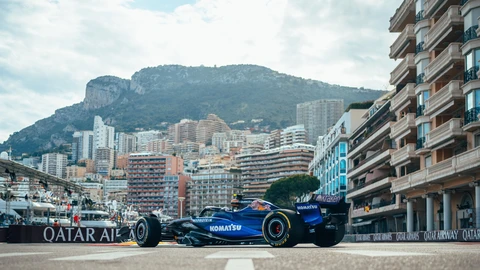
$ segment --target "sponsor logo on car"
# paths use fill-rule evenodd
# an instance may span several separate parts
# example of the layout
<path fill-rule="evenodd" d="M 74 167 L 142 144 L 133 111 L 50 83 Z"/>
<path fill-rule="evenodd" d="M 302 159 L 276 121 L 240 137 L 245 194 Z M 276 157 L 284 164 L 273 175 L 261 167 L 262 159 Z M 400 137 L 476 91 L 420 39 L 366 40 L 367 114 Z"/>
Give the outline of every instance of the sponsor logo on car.
<path fill-rule="evenodd" d="M 199 219 L 194 219 L 193 222 L 198 223 L 202 223 L 211 222 L 214 220 L 207 218 L 197 218 Z"/>
<path fill-rule="evenodd" d="M 229 225 L 223 225 L 213 226 L 209 226 L 209 231 L 214 232 L 232 231 L 239 231 L 242 229 L 242 225 L 231 224 Z"/>
<path fill-rule="evenodd" d="M 297 209 L 300 210 L 307 210 L 314 209 L 318 209 L 318 206 L 313 204 L 311 205 L 307 205 L 297 206 Z"/>

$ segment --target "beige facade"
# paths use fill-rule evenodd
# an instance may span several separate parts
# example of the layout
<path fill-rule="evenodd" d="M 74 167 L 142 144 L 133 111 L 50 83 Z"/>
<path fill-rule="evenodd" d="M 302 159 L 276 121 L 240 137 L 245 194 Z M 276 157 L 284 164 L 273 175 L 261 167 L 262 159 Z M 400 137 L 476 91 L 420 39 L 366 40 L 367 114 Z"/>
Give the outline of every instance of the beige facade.
<path fill-rule="evenodd" d="M 302 144 L 295 144 L 293 145 L 285 146 L 274 149 L 266 150 L 257 153 L 237 155 L 236 157 L 237 165 L 242 171 L 242 180 L 246 185 L 244 191 L 244 195 L 252 197 L 262 197 L 267 188 L 275 181 L 282 178 L 297 174 L 308 174 L 308 166 L 313 158 L 314 148 L 312 145 Z M 253 187 L 250 183 L 255 183 L 262 183 L 266 185 L 265 188 L 258 189 L 257 186 Z"/>
<path fill-rule="evenodd" d="M 196 131 L 196 143 L 203 143 L 207 145 L 211 144 L 212 140 L 213 133 L 218 133 L 230 131 L 230 129 L 226 123 L 215 114 L 209 114 L 206 120 L 200 120 L 197 126 Z"/>
<path fill-rule="evenodd" d="M 425 231 L 470 228 L 480 228 L 480 187 L 477 182 L 480 175 L 480 124 L 480 81 L 478 75 L 480 56 L 480 39 L 477 38 L 480 13 L 480 1 L 476 0 L 455 1 L 451 0 L 404 0 L 390 21 L 390 32 L 400 33 L 391 47 L 390 58 L 400 60 L 397 66 L 391 73 L 390 83 L 395 86 L 395 94 L 390 101 L 390 112 L 395 115 L 396 122 L 390 125 L 390 138 L 396 146 L 389 163 L 394 169 L 394 178 L 384 178 L 391 183 L 390 191 L 396 198 L 396 204 L 405 205 L 406 214 L 398 213 L 395 217 L 397 231 Z M 378 182 L 349 192 L 350 197 L 357 192 L 371 193 L 367 189 L 377 187 L 384 179 Z M 379 220 L 370 219 L 363 222 L 363 228 L 372 225 L 372 230 Z M 376 212 L 379 216 L 388 215 L 387 209 Z M 362 209 L 353 211 L 353 216 L 361 215 Z M 369 210 L 367 215 L 370 217 L 373 210 Z M 399 220 L 403 226 L 398 226 Z"/>
<path fill-rule="evenodd" d="M 76 166 L 78 165 L 74 165 L 72 166 L 68 166 L 66 167 L 67 175 L 67 180 L 71 179 L 72 178 L 81 178 L 85 177 L 86 171 L 86 167 Z"/>

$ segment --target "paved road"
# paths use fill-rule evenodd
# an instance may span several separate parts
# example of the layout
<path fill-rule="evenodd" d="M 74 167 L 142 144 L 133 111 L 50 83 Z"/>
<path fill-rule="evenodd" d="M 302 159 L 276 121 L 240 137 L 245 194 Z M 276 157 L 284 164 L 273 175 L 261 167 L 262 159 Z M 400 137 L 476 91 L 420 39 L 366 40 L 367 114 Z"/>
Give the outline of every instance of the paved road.
<path fill-rule="evenodd" d="M 150 269 L 209 269 L 235 270 L 270 269 L 274 270 L 283 269 L 405 269 L 453 269 L 457 270 L 480 269 L 480 243 L 343 243 L 333 248 L 318 248 L 312 245 L 306 244 L 291 248 L 280 249 L 267 246 L 213 247 L 194 248 L 177 245 L 163 245 L 149 249 L 136 246 L 94 246 L 79 244 L 10 244 L 0 243 L 0 264 L 3 269 L 137 269 L 145 270 Z"/>

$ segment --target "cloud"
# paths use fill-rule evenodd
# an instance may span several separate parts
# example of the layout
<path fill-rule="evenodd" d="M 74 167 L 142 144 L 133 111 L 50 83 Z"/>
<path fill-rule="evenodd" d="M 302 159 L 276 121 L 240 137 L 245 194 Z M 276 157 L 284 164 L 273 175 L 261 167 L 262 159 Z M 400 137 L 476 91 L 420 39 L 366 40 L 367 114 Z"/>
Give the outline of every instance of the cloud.
<path fill-rule="evenodd" d="M 389 73 L 398 64 L 388 58 L 388 50 L 397 35 L 388 33 L 389 18 L 402 1 L 366 1 L 356 0 L 342 1 L 324 0 L 320 1 L 298 0 L 294 1 L 278 0 L 199 0 L 192 4 L 184 2 L 171 11 L 170 4 L 167 13 L 157 9 L 148 10 L 144 0 L 138 9 L 133 0 L 32 1 L 6 0 L 0 2 L 0 114 L 8 122 L 1 120 L 0 142 L 6 139 L 8 135 L 52 114 L 56 109 L 76 103 L 83 99 L 86 84 L 89 80 L 102 75 L 113 75 L 128 79 L 135 71 L 144 67 L 169 64 L 218 66 L 232 64 L 258 64 L 292 75 L 343 85 L 382 89 L 388 84 Z"/>

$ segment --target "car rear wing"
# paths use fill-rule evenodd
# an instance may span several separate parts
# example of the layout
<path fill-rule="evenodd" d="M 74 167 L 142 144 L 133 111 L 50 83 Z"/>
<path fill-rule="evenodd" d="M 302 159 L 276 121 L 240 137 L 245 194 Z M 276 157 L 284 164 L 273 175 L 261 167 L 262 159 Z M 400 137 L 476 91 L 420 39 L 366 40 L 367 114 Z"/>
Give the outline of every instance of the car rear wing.
<path fill-rule="evenodd" d="M 337 218 L 340 222 L 346 222 L 348 218 L 348 214 L 350 206 L 350 203 L 346 203 L 344 196 L 328 195 L 316 194 L 312 194 L 309 202 L 315 202 L 319 203 L 321 208 L 326 210 L 325 215 L 328 216 Z"/>

